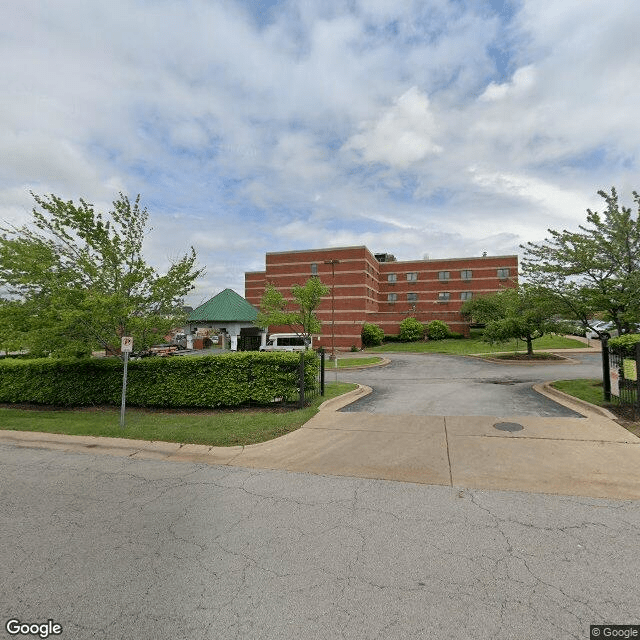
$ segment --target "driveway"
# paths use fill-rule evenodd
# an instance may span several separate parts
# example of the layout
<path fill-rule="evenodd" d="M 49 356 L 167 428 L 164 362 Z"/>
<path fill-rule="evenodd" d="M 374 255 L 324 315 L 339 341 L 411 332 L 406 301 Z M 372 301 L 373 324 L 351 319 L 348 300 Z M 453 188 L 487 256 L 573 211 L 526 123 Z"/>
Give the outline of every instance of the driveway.
<path fill-rule="evenodd" d="M 601 375 L 601 355 L 587 353 L 572 355 L 573 364 L 525 364 L 519 365 L 495 363 L 477 358 L 437 354 L 390 354 L 391 364 L 386 366 L 338 373 L 336 378 L 345 382 L 355 382 L 372 387 L 372 394 L 344 408 L 342 412 L 363 412 L 391 415 L 406 414 L 428 416 L 506 416 L 581 417 L 581 415 L 537 393 L 532 388 L 534 384 L 554 379 L 596 378 Z M 333 380 L 337 374 L 331 370 L 327 375 L 329 380 Z"/>

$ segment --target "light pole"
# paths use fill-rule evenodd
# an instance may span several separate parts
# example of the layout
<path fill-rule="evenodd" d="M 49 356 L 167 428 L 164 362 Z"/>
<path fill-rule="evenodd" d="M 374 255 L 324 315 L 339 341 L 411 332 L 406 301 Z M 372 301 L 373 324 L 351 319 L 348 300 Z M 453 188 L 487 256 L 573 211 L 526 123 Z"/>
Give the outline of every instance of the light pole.
<path fill-rule="evenodd" d="M 331 345 L 331 356 L 334 360 L 336 359 L 335 350 L 335 265 L 340 263 L 340 261 L 336 259 L 326 260 L 323 263 L 331 265 L 332 275 L 332 309 L 331 332 L 331 336 L 332 340 Z"/>

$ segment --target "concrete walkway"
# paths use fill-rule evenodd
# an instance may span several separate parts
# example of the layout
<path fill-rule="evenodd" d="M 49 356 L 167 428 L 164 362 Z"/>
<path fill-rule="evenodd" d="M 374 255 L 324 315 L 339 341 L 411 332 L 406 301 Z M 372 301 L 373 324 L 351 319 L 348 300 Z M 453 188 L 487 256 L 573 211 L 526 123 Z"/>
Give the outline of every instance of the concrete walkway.
<path fill-rule="evenodd" d="M 371 389 L 361 386 L 358 390 L 325 403 L 317 415 L 298 430 L 275 440 L 245 447 L 221 447 L 12 431 L 0 431 L 0 443 L 18 446 L 90 452 L 144 459 L 162 459 L 254 468 L 276 469 L 326 475 L 351 476 L 467 488 L 510 490 L 621 499 L 640 499 L 640 440 L 617 424 L 607 412 L 564 396 L 562 403 L 582 414 L 584 418 L 548 418 L 533 416 L 496 417 L 488 416 L 450 416 L 388 415 L 338 412 L 339 408 L 367 394 Z M 542 393 L 553 393 L 540 387 Z M 556 400 L 562 395 L 554 391 Z"/>

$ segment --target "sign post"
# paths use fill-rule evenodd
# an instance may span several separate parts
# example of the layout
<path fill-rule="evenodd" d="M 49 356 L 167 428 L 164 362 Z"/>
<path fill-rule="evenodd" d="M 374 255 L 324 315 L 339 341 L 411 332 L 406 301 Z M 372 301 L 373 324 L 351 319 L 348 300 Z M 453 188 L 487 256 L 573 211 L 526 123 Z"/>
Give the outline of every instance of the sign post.
<path fill-rule="evenodd" d="M 121 406 L 120 421 L 120 425 L 123 429 L 125 425 L 125 405 L 127 381 L 128 359 L 129 355 L 132 351 L 133 343 L 133 337 L 123 336 L 121 342 L 121 351 L 124 355 L 124 365 L 123 380 Z"/>

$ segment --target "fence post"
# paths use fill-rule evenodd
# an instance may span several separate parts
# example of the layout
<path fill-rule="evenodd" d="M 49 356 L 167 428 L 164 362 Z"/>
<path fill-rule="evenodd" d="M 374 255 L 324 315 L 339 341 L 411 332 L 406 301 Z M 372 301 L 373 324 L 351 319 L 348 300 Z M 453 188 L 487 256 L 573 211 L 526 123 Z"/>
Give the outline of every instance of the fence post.
<path fill-rule="evenodd" d="M 602 354 L 603 378 L 603 383 L 604 401 L 609 402 L 611 401 L 611 386 L 609 362 L 609 350 L 608 341 L 606 338 L 602 338 L 601 342 Z"/>
<path fill-rule="evenodd" d="M 321 396 L 325 396 L 325 352 L 324 347 L 320 347 L 320 378 Z"/>
<path fill-rule="evenodd" d="M 636 401 L 634 405 L 633 418 L 635 421 L 640 415 L 640 342 L 635 343 L 635 353 L 636 375 Z"/>
<path fill-rule="evenodd" d="M 304 408 L 305 394 L 305 352 L 301 350 L 300 354 L 299 371 L 299 407 L 300 409 Z"/>

